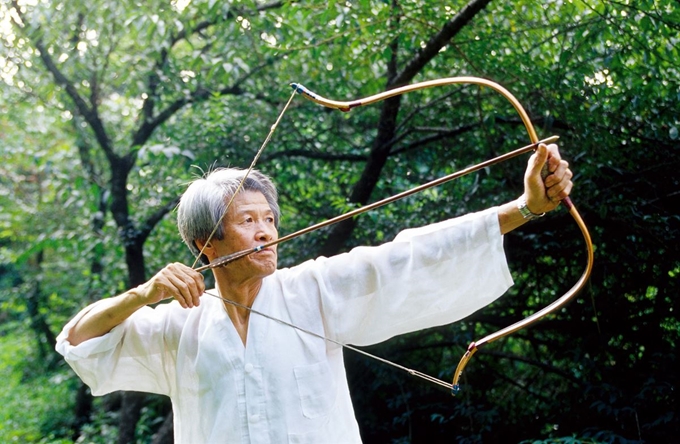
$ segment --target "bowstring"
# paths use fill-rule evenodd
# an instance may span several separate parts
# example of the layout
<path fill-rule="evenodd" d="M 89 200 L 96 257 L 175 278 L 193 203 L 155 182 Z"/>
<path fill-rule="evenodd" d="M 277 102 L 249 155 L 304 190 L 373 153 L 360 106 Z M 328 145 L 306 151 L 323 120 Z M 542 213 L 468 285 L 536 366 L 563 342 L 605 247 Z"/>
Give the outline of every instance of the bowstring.
<path fill-rule="evenodd" d="M 315 337 L 368 357 L 408 373 L 413 376 L 420 378 L 452 391 L 453 385 L 429 375 L 367 352 L 363 350 L 328 337 L 267 314 L 248 306 L 226 298 L 206 290 L 204 294 L 211 296 L 236 307 L 248 310 L 250 312 Z"/>
<path fill-rule="evenodd" d="M 249 167 L 246 171 L 236 190 L 232 195 L 227 204 L 222 214 L 215 225 L 200 251 L 196 256 L 191 268 L 195 268 L 200 258 L 203 254 L 205 249 L 213 238 L 216 232 L 221 225 L 234 199 L 243 187 L 248 176 L 254 168 L 264 149 L 268 144 L 271 139 L 274 132 L 297 92 L 294 90 L 287 102 L 274 123 L 271 127 L 269 133 L 256 153 Z"/>

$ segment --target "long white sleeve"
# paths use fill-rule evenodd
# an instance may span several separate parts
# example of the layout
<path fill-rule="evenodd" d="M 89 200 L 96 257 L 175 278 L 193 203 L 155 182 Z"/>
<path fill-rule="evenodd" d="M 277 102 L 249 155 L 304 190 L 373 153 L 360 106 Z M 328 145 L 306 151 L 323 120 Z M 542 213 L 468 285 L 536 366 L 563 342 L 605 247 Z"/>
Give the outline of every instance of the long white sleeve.
<path fill-rule="evenodd" d="M 425 328 L 452 323 L 487 305 L 504 293 L 513 284 L 505 257 L 496 208 L 420 228 L 403 231 L 394 241 L 377 247 L 359 247 L 346 254 L 311 261 L 287 271 L 284 287 L 291 293 L 301 293 L 319 298 L 326 325 L 326 333 L 338 341 L 360 345 L 367 345 L 383 341 L 393 336 Z"/>

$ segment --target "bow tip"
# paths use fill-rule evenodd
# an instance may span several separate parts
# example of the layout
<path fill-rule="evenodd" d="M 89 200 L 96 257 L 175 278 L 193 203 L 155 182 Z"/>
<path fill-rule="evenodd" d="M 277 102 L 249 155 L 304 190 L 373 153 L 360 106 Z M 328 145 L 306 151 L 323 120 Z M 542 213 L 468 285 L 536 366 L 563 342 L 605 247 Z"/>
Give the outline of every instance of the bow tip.
<path fill-rule="evenodd" d="M 293 90 L 297 93 L 303 94 L 307 91 L 305 87 L 302 85 L 298 83 L 293 82 L 289 84 Z"/>
<path fill-rule="evenodd" d="M 451 395 L 454 397 L 459 393 L 461 389 L 459 384 L 453 384 L 451 388 Z"/>

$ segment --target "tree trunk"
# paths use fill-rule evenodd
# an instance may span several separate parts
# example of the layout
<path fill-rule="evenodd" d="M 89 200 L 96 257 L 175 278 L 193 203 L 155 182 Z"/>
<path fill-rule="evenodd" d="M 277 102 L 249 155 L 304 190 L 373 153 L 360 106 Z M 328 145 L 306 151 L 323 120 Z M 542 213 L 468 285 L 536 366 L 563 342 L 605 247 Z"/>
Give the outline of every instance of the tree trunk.
<path fill-rule="evenodd" d="M 145 262 L 143 254 L 143 244 L 136 242 L 125 247 L 126 262 L 128 269 L 128 273 L 129 287 L 132 288 L 142 284 L 146 282 Z"/>
<path fill-rule="evenodd" d="M 44 316 L 40 311 L 42 303 L 42 294 L 40 280 L 36 279 L 32 287 L 31 291 L 27 293 L 26 302 L 27 310 L 31 321 L 30 325 L 36 336 L 37 346 L 41 361 L 47 363 L 48 368 L 53 368 L 60 359 L 60 355 L 55 351 L 54 346 L 56 342 L 56 337 L 50 328 Z M 35 267 L 38 272 L 40 270 L 44 255 L 42 251 L 37 252 Z"/>
<path fill-rule="evenodd" d="M 133 392 L 126 392 L 123 394 L 119 422 L 119 444 L 127 444 L 135 442 L 135 434 L 136 426 L 139 420 L 146 396 L 144 394 Z M 128 272 L 129 286 L 134 287 L 142 284 L 146 281 L 144 265 L 143 248 L 143 244 L 135 237 L 125 237 L 128 236 L 134 236 L 134 230 L 127 230 L 122 233 L 123 241 L 125 245 L 126 260 Z"/>
<path fill-rule="evenodd" d="M 396 123 L 402 97 L 398 96 L 384 101 L 379 122 L 378 132 L 363 172 L 356 184 L 350 197 L 350 202 L 364 205 L 368 203 L 390 153 L 390 146 L 388 142 L 393 139 L 396 129 Z M 356 218 L 350 218 L 335 225 L 326 241 L 320 249 L 320 254 L 326 256 L 334 255 L 341 251 L 345 245 L 356 225 Z"/>
<path fill-rule="evenodd" d="M 135 443 L 135 434 L 137 422 L 138 422 L 141 415 L 141 410 L 144 404 L 146 398 L 145 394 L 137 392 L 124 392 L 122 396 L 122 401 L 119 420 L 119 429 L 118 444 L 128 444 Z"/>
<path fill-rule="evenodd" d="M 88 387 L 88 386 L 81 381 L 77 390 L 74 413 L 74 420 L 72 436 L 73 441 L 76 442 L 80 436 L 80 433 L 83 425 L 89 423 L 93 404 L 93 399 Z"/>
<path fill-rule="evenodd" d="M 153 437 L 152 444 L 173 444 L 174 440 L 173 431 L 174 433 L 173 422 L 173 413 L 171 410 L 167 415 L 161 427 Z"/>

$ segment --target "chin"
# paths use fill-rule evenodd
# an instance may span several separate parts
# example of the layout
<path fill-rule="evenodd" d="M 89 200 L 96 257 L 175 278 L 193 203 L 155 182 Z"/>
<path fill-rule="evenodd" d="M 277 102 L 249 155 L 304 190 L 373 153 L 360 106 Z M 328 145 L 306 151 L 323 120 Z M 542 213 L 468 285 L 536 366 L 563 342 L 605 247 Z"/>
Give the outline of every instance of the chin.
<path fill-rule="evenodd" d="M 277 267 L 277 261 L 275 260 L 274 259 L 273 263 L 269 264 L 266 271 L 268 276 L 272 274 L 276 271 Z"/>
<path fill-rule="evenodd" d="M 272 260 L 266 260 L 258 263 L 257 266 L 259 270 L 261 276 L 268 276 L 272 274 L 276 271 L 277 267 L 277 262 L 275 258 Z"/>

